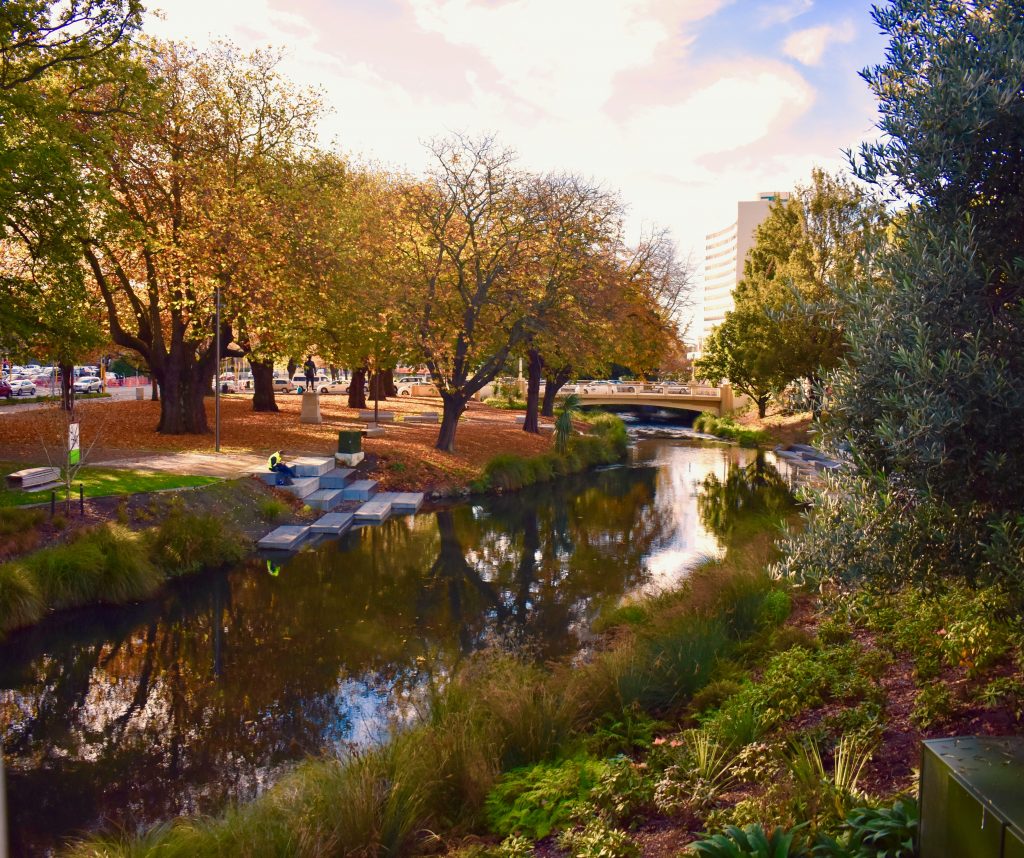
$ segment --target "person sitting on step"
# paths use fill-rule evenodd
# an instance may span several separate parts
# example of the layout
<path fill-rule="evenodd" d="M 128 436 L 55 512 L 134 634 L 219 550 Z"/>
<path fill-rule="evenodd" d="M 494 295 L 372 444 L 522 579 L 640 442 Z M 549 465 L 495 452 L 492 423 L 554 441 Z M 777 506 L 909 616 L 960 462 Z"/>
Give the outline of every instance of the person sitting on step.
<path fill-rule="evenodd" d="M 283 450 L 272 453 L 268 460 L 268 467 L 270 471 L 278 474 L 277 485 L 292 485 L 292 481 L 296 476 L 294 469 L 284 463 Z"/>

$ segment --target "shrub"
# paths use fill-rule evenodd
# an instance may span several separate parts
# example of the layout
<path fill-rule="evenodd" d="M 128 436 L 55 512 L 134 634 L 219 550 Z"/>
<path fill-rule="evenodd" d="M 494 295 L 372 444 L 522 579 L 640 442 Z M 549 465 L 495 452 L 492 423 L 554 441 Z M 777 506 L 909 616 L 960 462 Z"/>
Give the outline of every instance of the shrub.
<path fill-rule="evenodd" d="M 758 626 L 764 627 L 781 626 L 789 616 L 792 610 L 792 601 L 788 593 L 780 589 L 774 589 L 765 593 L 758 612 L 757 621 Z"/>
<path fill-rule="evenodd" d="M 486 809 L 489 827 L 499 835 L 521 834 L 535 840 L 569 825 L 578 806 L 586 801 L 591 790 L 605 772 L 608 763 L 584 757 L 555 763 L 542 763 L 514 770 L 502 776 L 487 798 Z"/>
<path fill-rule="evenodd" d="M 149 558 L 147 547 L 140 534 L 135 533 L 120 525 L 109 524 L 89 532 L 86 538 L 92 540 L 99 548 L 104 558 L 96 579 L 97 592 L 96 601 L 118 603 L 143 599 L 153 594 L 163 582 L 163 576 Z"/>
<path fill-rule="evenodd" d="M 258 507 L 259 515 L 264 521 L 271 522 L 276 522 L 285 516 L 288 511 L 288 506 L 282 501 L 276 498 L 265 498 L 260 501 Z"/>
<path fill-rule="evenodd" d="M 805 856 L 806 852 L 795 843 L 798 828 L 788 831 L 776 827 L 769 836 L 758 823 L 742 829 L 730 825 L 724 832 L 690 844 L 689 848 L 692 853 L 703 858 L 741 858 L 748 855 L 754 858 L 789 858 L 789 856 Z"/>
<path fill-rule="evenodd" d="M 28 509 L 15 507 L 0 507 L 0 536 L 11 536 L 36 527 L 44 521 L 46 515 L 44 510 L 37 508 Z"/>
<path fill-rule="evenodd" d="M 245 547 L 241 536 L 228 528 L 219 517 L 188 512 L 175 503 L 157 528 L 147 532 L 151 555 L 158 568 L 169 577 L 191 574 L 204 568 L 211 568 L 240 560 L 244 554 Z"/>
<path fill-rule="evenodd" d="M 502 490 L 509 491 L 517 490 L 533 483 L 534 472 L 524 457 L 512 454 L 500 454 L 489 461 L 484 469 L 484 478 L 491 487 Z"/>
<path fill-rule="evenodd" d="M 573 828 L 562 832 L 558 839 L 558 846 L 576 858 L 637 858 L 641 853 L 639 848 L 625 832 L 609 826 L 602 818 L 589 820 L 582 828 Z"/>
<path fill-rule="evenodd" d="M 918 830 L 918 811 L 916 802 L 911 799 L 900 799 L 890 808 L 857 808 L 850 812 L 843 826 L 844 832 L 837 840 L 824 836 L 818 836 L 813 854 L 822 858 L 912 858 L 917 854 L 916 849 Z"/>
<path fill-rule="evenodd" d="M 693 696 L 690 703 L 690 711 L 699 714 L 714 709 L 720 708 L 725 701 L 741 690 L 739 683 L 730 679 L 721 679 L 710 683 Z"/>
<path fill-rule="evenodd" d="M 13 562 L 0 565 L 0 634 L 21 626 L 32 624 L 40 619 L 44 611 L 44 605 L 35 583 L 23 564 Z"/>

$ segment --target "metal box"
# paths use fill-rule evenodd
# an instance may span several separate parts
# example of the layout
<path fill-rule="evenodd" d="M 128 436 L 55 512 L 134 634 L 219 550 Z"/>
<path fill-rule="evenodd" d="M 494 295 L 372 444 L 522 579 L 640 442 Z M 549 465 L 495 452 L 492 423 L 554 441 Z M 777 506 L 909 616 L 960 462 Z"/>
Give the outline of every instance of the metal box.
<path fill-rule="evenodd" d="M 959 737 L 923 741 L 920 787 L 920 857 L 928 858 L 1024 858 L 1024 738 Z"/>
<path fill-rule="evenodd" d="M 362 435 L 361 431 L 339 431 L 338 436 L 338 453 L 346 454 L 361 453 L 361 445 Z"/>

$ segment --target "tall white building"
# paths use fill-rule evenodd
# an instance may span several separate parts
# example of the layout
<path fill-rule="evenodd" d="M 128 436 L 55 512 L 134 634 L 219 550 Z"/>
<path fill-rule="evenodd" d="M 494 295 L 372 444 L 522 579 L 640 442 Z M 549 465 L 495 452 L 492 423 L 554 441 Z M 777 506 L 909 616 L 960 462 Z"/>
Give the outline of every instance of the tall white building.
<path fill-rule="evenodd" d="M 704 278 L 703 335 L 707 336 L 713 328 L 723 321 L 726 312 L 734 309 L 733 292 L 743 275 L 745 259 L 755 240 L 756 229 L 767 216 L 773 201 L 790 199 L 789 191 L 760 192 L 757 200 L 737 202 L 737 219 L 728 227 L 707 235 L 706 240 Z"/>

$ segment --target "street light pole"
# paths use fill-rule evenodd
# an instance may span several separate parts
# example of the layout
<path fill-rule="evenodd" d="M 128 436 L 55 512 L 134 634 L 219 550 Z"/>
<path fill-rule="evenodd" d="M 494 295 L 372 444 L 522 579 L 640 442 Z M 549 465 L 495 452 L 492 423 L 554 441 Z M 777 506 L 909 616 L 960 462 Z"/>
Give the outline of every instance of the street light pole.
<path fill-rule="evenodd" d="M 220 453 L 220 382 L 219 378 L 220 360 L 220 290 L 218 285 L 215 292 L 215 346 L 216 364 L 214 384 L 215 388 L 215 451 Z"/>

